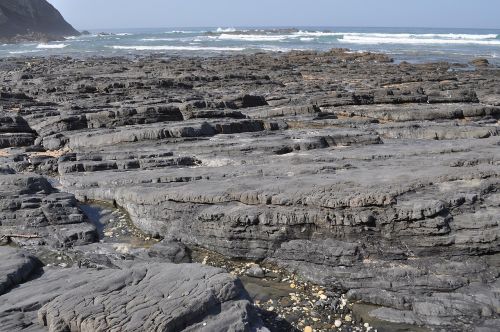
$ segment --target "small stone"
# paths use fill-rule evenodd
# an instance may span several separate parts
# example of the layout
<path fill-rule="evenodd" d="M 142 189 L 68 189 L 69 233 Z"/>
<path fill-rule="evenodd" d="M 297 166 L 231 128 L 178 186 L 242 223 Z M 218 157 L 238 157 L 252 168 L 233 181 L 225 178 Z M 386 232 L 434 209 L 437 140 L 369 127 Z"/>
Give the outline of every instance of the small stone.
<path fill-rule="evenodd" d="M 350 315 L 346 315 L 345 318 L 346 323 L 347 322 L 351 322 L 352 320 L 352 316 Z"/>
<path fill-rule="evenodd" d="M 338 328 L 342 325 L 342 322 L 339 320 L 335 320 L 334 325 L 337 329 Z"/>
<path fill-rule="evenodd" d="M 304 332 L 313 332 L 313 330 L 311 326 L 307 326 L 304 328 Z"/>
<path fill-rule="evenodd" d="M 291 307 L 293 303 L 290 299 L 286 298 L 283 298 L 279 300 L 280 305 L 284 307 Z"/>
<path fill-rule="evenodd" d="M 290 288 L 295 289 L 296 287 L 296 286 L 293 282 L 291 285 L 290 283 Z"/>
<path fill-rule="evenodd" d="M 327 300 L 328 297 L 326 295 L 322 294 L 319 295 L 321 296 L 319 296 L 321 300 Z"/>
<path fill-rule="evenodd" d="M 265 273 L 263 269 L 258 265 L 256 264 L 252 264 L 246 271 L 246 275 L 256 278 L 263 278 L 265 277 Z"/>
<path fill-rule="evenodd" d="M 275 310 L 276 309 L 272 306 L 268 308 L 268 311 L 272 311 L 271 312 Z"/>

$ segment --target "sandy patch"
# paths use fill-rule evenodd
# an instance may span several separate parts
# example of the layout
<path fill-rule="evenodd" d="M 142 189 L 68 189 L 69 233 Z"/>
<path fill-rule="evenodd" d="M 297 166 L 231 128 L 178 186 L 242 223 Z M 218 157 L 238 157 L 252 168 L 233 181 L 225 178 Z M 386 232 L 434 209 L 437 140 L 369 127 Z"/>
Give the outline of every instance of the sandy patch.
<path fill-rule="evenodd" d="M 69 149 L 65 148 L 65 149 L 56 150 L 52 151 L 40 152 L 33 152 L 28 155 L 35 157 L 38 156 L 46 156 L 51 157 L 58 158 L 69 152 Z"/>

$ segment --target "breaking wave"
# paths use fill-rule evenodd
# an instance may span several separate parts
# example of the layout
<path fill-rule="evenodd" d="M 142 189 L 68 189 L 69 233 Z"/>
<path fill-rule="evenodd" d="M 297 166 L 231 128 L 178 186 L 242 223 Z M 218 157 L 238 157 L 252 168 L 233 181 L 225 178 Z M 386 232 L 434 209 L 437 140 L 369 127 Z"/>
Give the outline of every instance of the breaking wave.
<path fill-rule="evenodd" d="M 234 28 L 220 28 L 220 27 L 216 29 L 215 32 L 220 33 L 234 32 L 238 31 Z"/>
<path fill-rule="evenodd" d="M 38 44 L 36 48 L 39 49 L 60 49 L 64 48 L 68 46 L 68 44 Z"/>
<path fill-rule="evenodd" d="M 472 44 L 488 46 L 488 45 L 495 46 L 500 45 L 500 40 L 496 38 L 499 36 L 495 34 L 484 34 L 480 35 L 476 34 L 398 34 L 370 33 L 344 33 L 339 36 L 339 42 L 345 43 L 374 45 L 377 44 L 437 44 L 459 44 L 463 45 L 468 44 Z"/>

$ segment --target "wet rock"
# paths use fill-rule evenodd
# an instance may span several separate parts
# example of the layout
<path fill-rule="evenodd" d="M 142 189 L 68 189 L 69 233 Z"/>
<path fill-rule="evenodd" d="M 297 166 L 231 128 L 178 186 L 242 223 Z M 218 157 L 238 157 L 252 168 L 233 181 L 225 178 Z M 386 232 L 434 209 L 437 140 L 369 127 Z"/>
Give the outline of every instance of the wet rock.
<path fill-rule="evenodd" d="M 181 243 L 174 241 L 164 240 L 150 248 L 147 253 L 148 256 L 162 262 L 183 263 L 189 263 L 191 260 L 187 251 L 186 247 Z"/>
<path fill-rule="evenodd" d="M 260 278 L 261 278 L 265 277 L 265 273 L 263 269 L 258 265 L 256 264 L 251 265 L 246 271 L 246 274 L 251 277 Z"/>
<path fill-rule="evenodd" d="M 488 67 L 489 65 L 489 61 L 487 59 L 483 58 L 474 58 L 470 63 L 476 67 Z"/>

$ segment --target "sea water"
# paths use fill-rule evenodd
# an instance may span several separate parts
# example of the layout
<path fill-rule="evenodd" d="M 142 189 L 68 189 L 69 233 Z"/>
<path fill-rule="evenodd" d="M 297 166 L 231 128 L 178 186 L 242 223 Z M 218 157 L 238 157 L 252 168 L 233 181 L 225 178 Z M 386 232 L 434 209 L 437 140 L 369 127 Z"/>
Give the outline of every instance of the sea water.
<path fill-rule="evenodd" d="M 488 29 L 441 29 L 419 28 L 379 28 L 293 27 L 257 28 L 208 27 L 204 28 L 124 29 L 90 31 L 92 34 L 66 38 L 62 41 L 46 43 L 28 43 L 12 45 L 0 45 L 0 57 L 17 56 L 49 56 L 56 55 L 80 57 L 97 56 L 137 56 L 153 54 L 164 54 L 168 56 L 210 56 L 224 54 L 267 52 L 286 52 L 294 50 L 317 50 L 322 51 L 334 48 L 348 48 L 354 51 L 370 51 L 390 54 L 397 61 L 421 62 L 436 61 L 447 61 L 465 63 L 476 57 L 485 57 L 495 64 L 500 64 L 500 30 Z"/>

